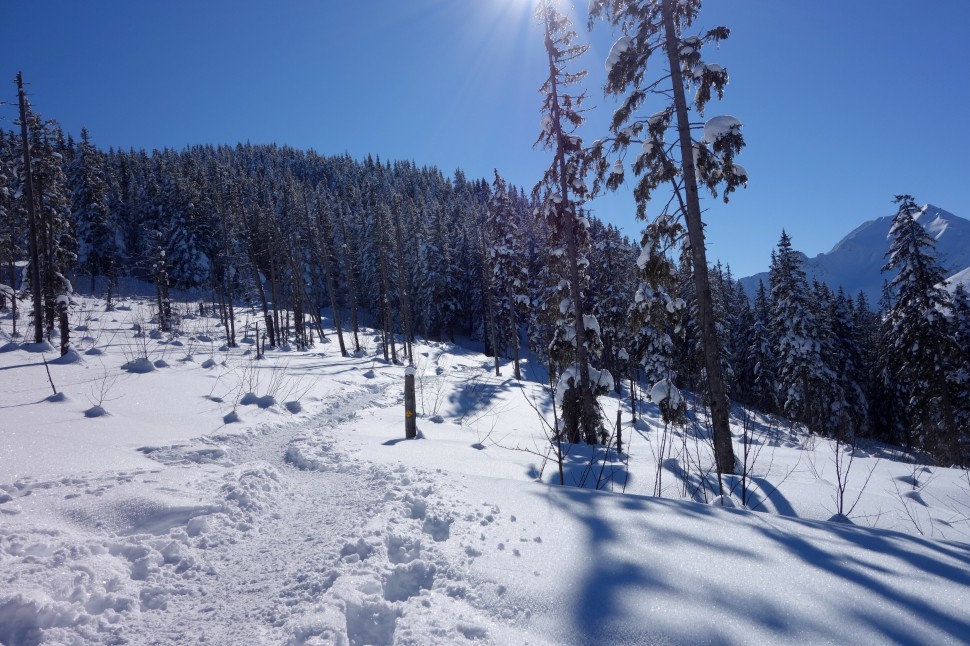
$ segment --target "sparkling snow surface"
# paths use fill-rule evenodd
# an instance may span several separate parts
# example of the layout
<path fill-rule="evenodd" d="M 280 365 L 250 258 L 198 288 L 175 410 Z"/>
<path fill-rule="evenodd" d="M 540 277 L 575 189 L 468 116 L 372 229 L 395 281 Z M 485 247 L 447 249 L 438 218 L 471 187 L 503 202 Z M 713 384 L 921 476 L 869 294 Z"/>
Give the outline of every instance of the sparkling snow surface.
<path fill-rule="evenodd" d="M 624 455 L 576 446 L 564 457 L 564 488 L 543 430 L 553 421 L 540 367 L 525 363 L 526 382 L 515 382 L 509 364 L 495 378 L 489 356 L 442 342 L 415 345 L 419 439 L 404 441 L 403 368 L 378 360 L 374 332 L 364 333 L 362 354 L 342 359 L 334 337 L 305 351 L 268 349 L 266 359 L 255 361 L 251 338 L 228 350 L 215 317 L 185 317 L 180 335 L 152 335 L 148 299 L 127 298 L 111 313 L 96 299 L 82 298 L 71 314 L 79 361 L 49 366 L 58 395 L 54 396 L 39 352 L 30 352 L 10 337 L 9 313 L 0 317 L 0 644 L 186 643 L 239 644 L 732 644 L 965 643 L 970 633 L 967 603 L 970 598 L 970 484 L 959 470 L 915 467 L 884 446 L 860 448 L 849 476 L 845 523 L 822 522 L 836 514 L 834 444 L 757 416 L 750 421 L 750 461 L 757 455 L 746 506 L 738 486 L 715 506 L 716 493 L 699 487 L 696 464 L 711 464 L 702 423 L 666 434 L 655 405 L 642 404 L 643 418 L 631 425 L 629 398 L 601 397 L 609 432 L 622 405 Z M 243 338 L 258 316 L 242 309 L 237 325 Z M 154 370 L 122 370 L 143 358 Z M 739 457 L 743 424 L 733 427 Z"/>

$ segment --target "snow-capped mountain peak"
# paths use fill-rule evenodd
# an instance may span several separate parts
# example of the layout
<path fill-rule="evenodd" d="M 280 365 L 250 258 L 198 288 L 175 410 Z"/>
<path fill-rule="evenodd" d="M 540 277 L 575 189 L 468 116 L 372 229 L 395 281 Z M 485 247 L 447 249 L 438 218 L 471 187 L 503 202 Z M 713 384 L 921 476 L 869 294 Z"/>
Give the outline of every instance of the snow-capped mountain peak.
<path fill-rule="evenodd" d="M 830 251 L 805 260 L 803 267 L 809 280 L 815 278 L 835 289 L 841 286 L 849 295 L 863 291 L 871 304 L 877 303 L 881 295 L 883 282 L 893 276 L 882 273 L 890 243 L 890 228 L 894 216 L 889 215 L 864 222 L 835 244 Z M 956 279 L 970 279 L 970 249 L 970 221 L 931 204 L 925 204 L 916 217 L 935 241 L 937 257 L 946 274 Z M 768 272 L 764 272 L 740 279 L 749 295 L 756 293 L 759 280 L 768 283 Z"/>

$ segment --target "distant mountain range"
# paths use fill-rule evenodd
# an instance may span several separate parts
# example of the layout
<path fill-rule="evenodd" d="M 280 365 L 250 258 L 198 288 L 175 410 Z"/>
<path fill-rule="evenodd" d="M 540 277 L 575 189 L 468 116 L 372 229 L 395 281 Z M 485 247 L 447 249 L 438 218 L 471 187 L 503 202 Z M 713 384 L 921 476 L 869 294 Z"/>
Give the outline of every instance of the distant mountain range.
<path fill-rule="evenodd" d="M 889 234 L 893 216 L 885 216 L 862 224 L 842 239 L 827 253 L 823 253 L 813 258 L 804 257 L 803 267 L 810 283 L 814 278 L 836 289 L 841 286 L 847 294 L 855 295 L 862 290 L 873 308 L 880 300 L 884 280 L 891 279 L 893 274 L 881 272 L 890 244 Z M 963 282 L 970 290 L 970 221 L 927 203 L 917 218 L 935 240 L 937 259 L 948 277 L 948 286 L 951 290 L 957 282 Z M 760 280 L 768 286 L 768 271 L 739 279 L 750 297 L 755 295 Z"/>

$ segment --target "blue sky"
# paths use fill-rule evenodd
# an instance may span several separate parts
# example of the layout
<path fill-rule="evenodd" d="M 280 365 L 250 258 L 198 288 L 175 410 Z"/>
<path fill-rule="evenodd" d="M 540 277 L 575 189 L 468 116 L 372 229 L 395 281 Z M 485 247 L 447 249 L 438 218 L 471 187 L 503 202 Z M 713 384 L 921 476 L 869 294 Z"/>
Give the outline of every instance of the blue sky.
<path fill-rule="evenodd" d="M 175 148 L 198 143 L 273 142 L 330 153 L 370 154 L 436 165 L 447 173 L 460 166 L 471 177 L 490 177 L 494 167 L 516 184 L 531 187 L 548 161 L 548 154 L 531 148 L 538 132 L 543 50 L 528 0 L 186 1 L 34 1 L 4 6 L 4 34 L 0 41 L 0 75 L 11 81 L 1 99 L 15 101 L 14 75 L 23 70 L 35 108 L 76 134 L 85 125 L 100 147 Z M 733 37 L 704 59 L 726 65 L 732 77 L 724 102 L 710 104 L 706 115 L 731 114 L 743 120 L 747 147 L 740 158 L 752 181 L 726 205 L 707 199 L 709 256 L 729 263 L 737 277 L 763 270 L 783 227 L 792 235 L 794 246 L 810 255 L 822 252 L 863 221 L 892 213 L 891 196 L 905 191 L 969 219 L 970 73 L 964 30 L 970 22 L 970 4 L 962 0 L 814 0 L 706 0 L 700 27 L 726 24 Z M 603 134 L 612 108 L 602 97 L 603 62 L 615 37 L 605 23 L 586 33 L 584 16 L 578 30 L 593 45 L 584 60 L 593 112 L 583 134 L 589 141 Z M 592 204 L 597 214 L 638 238 L 632 198 L 622 194 Z M 13 108 L 0 108 L 0 127 L 12 128 Z"/>

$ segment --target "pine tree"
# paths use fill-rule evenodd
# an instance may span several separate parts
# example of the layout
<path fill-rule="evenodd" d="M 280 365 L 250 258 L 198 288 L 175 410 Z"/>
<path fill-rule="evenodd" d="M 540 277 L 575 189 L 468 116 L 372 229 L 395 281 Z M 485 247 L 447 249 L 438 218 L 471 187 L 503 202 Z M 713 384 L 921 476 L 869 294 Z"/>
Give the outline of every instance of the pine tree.
<path fill-rule="evenodd" d="M 894 324 L 889 315 L 893 307 L 894 299 L 889 281 L 884 281 L 879 308 L 879 324 L 874 333 L 868 363 L 870 367 L 870 417 L 873 427 L 873 436 L 882 441 L 903 445 L 909 450 L 915 448 L 913 433 L 908 417 L 908 395 L 897 377 L 894 353 L 886 350 L 891 346 Z"/>
<path fill-rule="evenodd" d="M 493 303 L 493 320 L 495 328 L 495 346 L 496 366 L 500 352 L 505 352 L 512 357 L 514 375 L 517 380 L 521 379 L 519 348 L 519 323 L 528 314 L 528 278 L 524 260 L 524 249 L 514 202 L 505 181 L 496 170 L 488 206 L 484 232 L 487 246 L 486 259 L 489 286 Z"/>
<path fill-rule="evenodd" d="M 771 314 L 771 301 L 763 281 L 759 281 L 759 285 L 752 314 L 753 323 L 750 342 L 747 353 L 747 361 L 751 366 L 753 381 L 751 396 L 753 405 L 766 413 L 775 413 L 779 411 L 779 404 L 777 396 L 778 388 L 777 358 L 774 350 L 776 343 L 774 338 Z"/>
<path fill-rule="evenodd" d="M 589 271 L 590 275 L 590 295 L 588 299 L 591 311 L 599 323 L 602 333 L 603 351 L 598 363 L 615 375 L 614 392 L 621 394 L 623 381 L 635 377 L 637 348 L 637 336 L 630 319 L 630 300 L 637 288 L 636 262 L 640 249 L 621 234 L 620 230 L 612 224 L 606 225 L 595 219 L 590 219 L 591 250 Z"/>
<path fill-rule="evenodd" d="M 594 380 L 599 381 L 599 372 L 593 377 L 589 360 L 593 341 L 588 329 L 592 325 L 598 327 L 593 317 L 585 314 L 582 269 L 589 264 L 580 248 L 580 237 L 585 230 L 584 219 L 579 212 L 579 204 L 570 195 L 582 200 L 586 193 L 581 167 L 582 140 L 572 133 L 583 121 L 581 110 L 586 94 L 570 94 L 568 88 L 583 79 L 586 71 L 570 72 L 566 68 L 588 50 L 588 45 L 575 43 L 576 35 L 567 16 L 558 9 L 556 0 L 541 0 L 535 13 L 543 25 L 549 74 L 540 90 L 544 95 L 542 130 L 536 144 L 553 151 L 553 162 L 533 192 L 535 198 L 543 195 L 542 212 L 554 230 L 557 244 L 563 247 L 568 271 L 559 308 L 563 315 L 552 342 L 562 348 L 573 348 L 575 366 L 563 365 L 564 356 L 554 357 L 561 365 L 561 379 L 574 382 L 573 388 L 579 404 L 573 409 L 578 417 L 576 425 L 567 420 L 567 427 L 578 429 L 587 443 L 596 444 L 601 424 L 595 403 Z"/>
<path fill-rule="evenodd" d="M 637 261 L 637 274 L 639 282 L 630 310 L 632 322 L 638 334 L 638 343 L 635 349 L 636 356 L 643 368 L 645 380 L 651 389 L 662 382 L 667 386 L 661 391 L 668 395 L 679 380 L 674 365 L 674 349 L 672 336 L 680 332 L 682 320 L 687 306 L 685 301 L 677 295 L 678 281 L 677 268 L 669 254 L 683 232 L 681 225 L 671 216 L 662 216 L 644 228 L 641 244 L 641 252 Z M 666 397 L 659 405 L 665 421 L 683 422 L 685 410 L 683 399 L 676 397 Z"/>
<path fill-rule="evenodd" d="M 907 409 L 909 420 L 919 447 L 928 450 L 946 465 L 961 462 L 961 456 L 955 411 L 946 371 L 948 361 L 957 351 L 947 322 L 951 307 L 947 293 L 943 287 L 945 276 L 936 261 L 933 240 L 918 220 L 922 212 L 911 195 L 897 195 L 895 201 L 899 206 L 890 230 L 892 241 L 884 271 L 898 271 L 891 283 L 895 300 L 887 315 L 889 351 L 894 359 L 895 376 L 907 394 Z"/>
<path fill-rule="evenodd" d="M 721 346 L 718 338 L 708 270 L 698 188 L 703 186 L 715 194 L 722 185 L 724 198 L 748 180 L 745 170 L 733 160 L 744 144 L 739 121 L 732 117 L 714 117 L 706 122 L 702 141 L 695 141 L 691 134 L 690 109 L 702 116 L 713 91 L 720 97 L 728 80 L 727 72 L 720 65 L 707 65 L 700 59 L 703 45 L 720 42 L 730 34 L 726 27 L 716 27 L 699 36 L 684 36 L 699 15 L 701 1 L 659 0 L 593 0 L 590 6 L 590 25 L 601 16 L 625 32 L 612 48 L 607 63 L 606 94 L 624 96 L 612 119 L 612 152 L 624 155 L 636 138 L 643 146 L 631 167 L 640 178 L 634 190 L 640 216 L 644 218 L 646 205 L 657 186 L 670 185 L 675 194 L 679 214 L 685 218 L 697 302 L 698 324 L 711 410 L 717 473 L 735 473 L 735 462 L 729 426 L 729 403 L 722 373 Z M 611 168 L 604 152 L 605 140 L 592 148 L 592 163 L 597 167 L 599 179 L 612 189 L 623 181 L 624 163 L 619 157 Z M 666 57 L 669 76 L 651 81 L 646 76 L 648 58 L 657 51 Z M 649 94 L 663 99 L 666 108 L 650 117 L 636 116 Z M 672 127 L 676 131 L 673 146 L 666 143 L 665 132 Z M 696 88 L 689 106 L 686 91 Z"/>
<path fill-rule="evenodd" d="M 958 283 L 953 290 L 952 305 L 953 315 L 952 330 L 954 342 L 954 353 L 949 362 L 949 380 L 952 385 L 953 399 L 955 406 L 955 420 L 959 430 L 961 445 L 965 445 L 970 438 L 970 298 L 963 283 Z M 964 452 L 963 463 L 968 461 Z"/>
<path fill-rule="evenodd" d="M 79 269 L 90 276 L 93 290 L 96 276 L 105 276 L 113 283 L 120 269 L 120 255 L 107 201 L 108 186 L 103 169 L 104 164 L 100 154 L 91 143 L 87 128 L 82 128 L 80 144 L 75 158 L 70 167 L 69 182 L 72 190 L 71 209 L 78 242 L 78 261 Z"/>
<path fill-rule="evenodd" d="M 828 403 L 824 394 L 824 382 L 828 377 L 821 353 L 821 338 L 816 317 L 811 306 L 809 291 L 799 255 L 792 249 L 790 237 L 783 230 L 777 249 L 773 253 L 769 275 L 771 286 L 771 323 L 778 365 L 778 379 L 777 396 L 783 412 L 791 419 L 808 424 L 811 428 L 829 417 L 824 412 Z"/>
<path fill-rule="evenodd" d="M 18 149 L 12 135 L 8 138 L 0 129 L 0 284 L 5 284 L 15 292 L 20 290 L 16 263 L 27 257 L 27 241 L 25 233 L 27 229 L 27 212 L 21 200 L 16 199 L 17 185 L 16 174 Z M 12 335 L 17 336 L 18 305 L 16 297 L 5 294 L 0 297 L 4 308 L 9 306 L 12 311 Z"/>
<path fill-rule="evenodd" d="M 848 434 L 864 437 L 869 435 L 870 431 L 868 398 L 866 394 L 867 380 L 865 362 L 866 345 L 863 332 L 858 326 L 858 317 L 851 299 L 847 298 L 840 287 L 838 291 L 829 303 L 828 316 L 834 346 L 829 367 L 836 375 L 835 382 L 841 390 L 844 413 L 843 422 L 848 426 Z"/>
<path fill-rule="evenodd" d="M 56 320 L 66 321 L 66 306 L 72 287 L 65 275 L 75 264 L 77 245 L 71 221 L 68 183 L 62 164 L 66 151 L 66 142 L 60 129 L 55 121 L 42 121 L 35 116 L 31 131 L 31 145 L 32 167 L 38 218 L 38 239 L 44 306 L 44 318 L 47 339 L 52 340 Z M 62 333 L 62 353 L 68 351 Z M 61 325 L 62 331 L 66 331 L 65 325 Z"/>

